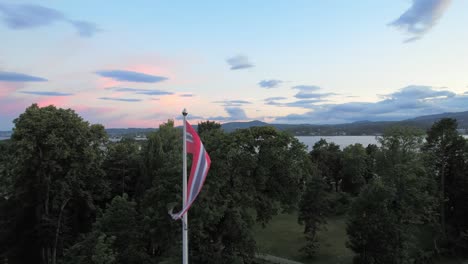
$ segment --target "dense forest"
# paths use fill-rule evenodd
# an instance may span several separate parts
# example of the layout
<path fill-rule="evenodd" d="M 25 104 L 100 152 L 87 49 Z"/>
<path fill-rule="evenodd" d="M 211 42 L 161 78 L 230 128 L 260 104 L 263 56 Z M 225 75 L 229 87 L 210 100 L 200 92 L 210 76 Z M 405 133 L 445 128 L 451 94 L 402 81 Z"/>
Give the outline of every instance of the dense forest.
<path fill-rule="evenodd" d="M 319 243 L 317 233 L 332 215 L 344 215 L 347 220 L 347 245 L 355 254 L 354 263 L 379 264 L 429 263 L 442 257 L 468 257 L 468 143 L 457 133 L 457 120 L 446 118 L 436 122 L 426 131 L 401 126 L 388 129 L 379 139 L 380 146 L 353 144 L 341 150 L 337 145 L 321 140 L 314 145 L 311 152 L 293 136 L 272 127 L 253 127 L 228 133 L 217 123 L 207 121 L 198 124 L 198 132 L 212 160 L 211 168 L 202 191 L 189 212 L 190 259 L 192 263 L 257 263 L 257 248 L 253 230 L 254 226 L 266 226 L 277 214 L 297 212 L 297 221 L 303 225 L 307 244 L 300 252 L 313 258 Z M 180 263 L 181 247 L 181 224 L 168 216 L 168 208 L 181 206 L 181 175 L 182 131 L 170 120 L 148 135 L 148 141 L 123 140 L 115 143 L 110 142 L 103 126 L 89 124 L 72 110 L 32 105 L 15 120 L 11 140 L 0 141 L 0 263 L 10 264 L 25 263 L 56 264 L 91 263 L 95 264 L 140 263 Z"/>

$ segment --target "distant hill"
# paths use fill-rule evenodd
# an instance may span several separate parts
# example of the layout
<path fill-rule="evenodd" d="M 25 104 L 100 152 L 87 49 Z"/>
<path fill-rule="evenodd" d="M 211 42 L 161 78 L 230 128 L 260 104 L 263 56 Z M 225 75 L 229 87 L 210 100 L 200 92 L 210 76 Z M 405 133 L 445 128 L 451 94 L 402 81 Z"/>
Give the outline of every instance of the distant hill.
<path fill-rule="evenodd" d="M 246 122 L 230 122 L 222 124 L 222 128 L 227 132 L 231 132 L 237 129 L 243 129 L 258 126 L 271 126 L 283 131 L 286 131 L 296 136 L 319 135 L 323 136 L 344 135 L 378 135 L 383 133 L 387 127 L 396 125 L 411 126 L 426 130 L 435 122 L 443 118 L 452 118 L 457 119 L 461 133 L 468 133 L 468 111 L 464 112 L 446 113 L 421 116 L 400 121 L 367 121 L 367 120 L 350 123 L 328 125 L 312 124 L 271 124 L 257 120 Z M 123 136 L 134 137 L 140 135 L 145 135 L 158 129 L 156 128 L 108 128 L 106 130 L 110 137 L 119 137 Z M 10 131 L 0 131 L 0 137 L 10 137 L 12 132 Z M 195 130 L 198 126 L 194 125 Z"/>
<path fill-rule="evenodd" d="M 405 122 L 409 122 L 418 123 L 422 125 L 431 125 L 436 121 L 441 119 L 442 118 L 452 118 L 457 119 L 459 127 L 462 128 L 468 128 L 468 111 L 463 112 L 447 113 L 446 113 L 431 115 L 422 116 L 406 120 L 403 121 Z"/>
<path fill-rule="evenodd" d="M 425 130 L 429 128 L 435 122 L 443 118 L 452 118 L 457 119 L 461 132 L 468 133 L 468 111 L 464 112 L 446 113 L 422 116 L 410 119 L 399 121 L 359 121 L 350 123 L 327 125 L 297 124 L 270 124 L 260 121 L 240 122 L 226 123 L 221 126 L 228 132 L 241 128 L 246 128 L 254 126 L 272 126 L 280 130 L 289 132 L 297 136 L 306 135 L 321 135 L 325 136 L 338 135 L 378 135 L 383 133 L 387 127 L 398 125 L 416 127 Z"/>

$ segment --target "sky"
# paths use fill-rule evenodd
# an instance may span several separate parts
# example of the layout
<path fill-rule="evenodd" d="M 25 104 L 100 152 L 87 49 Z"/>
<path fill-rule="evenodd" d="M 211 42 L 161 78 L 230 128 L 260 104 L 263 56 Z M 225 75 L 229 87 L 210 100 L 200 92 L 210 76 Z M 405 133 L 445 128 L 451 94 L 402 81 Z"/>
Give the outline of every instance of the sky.
<path fill-rule="evenodd" d="M 328 124 L 362 121 L 400 120 L 435 113 L 468 111 L 468 34 L 464 25 L 468 25 L 468 1 L 460 0 L 311 0 L 171 1 L 68 1 L 46 0 L 36 1 L 0 0 L 0 130 L 10 130 L 14 125 L 13 121 L 32 103 L 73 109 L 87 121 L 117 128 L 136 127 L 155 127 L 171 118 L 180 124 L 182 110 L 186 108 L 191 123 L 207 120 L 222 122 L 258 120 L 273 123 L 295 123 Z"/>

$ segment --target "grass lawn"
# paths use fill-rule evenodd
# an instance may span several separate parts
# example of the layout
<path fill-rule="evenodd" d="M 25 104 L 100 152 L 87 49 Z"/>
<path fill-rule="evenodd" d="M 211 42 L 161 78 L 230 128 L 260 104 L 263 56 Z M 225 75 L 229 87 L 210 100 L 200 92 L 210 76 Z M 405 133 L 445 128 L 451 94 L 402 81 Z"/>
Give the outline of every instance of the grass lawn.
<path fill-rule="evenodd" d="M 264 228 L 257 226 L 254 230 L 258 248 L 260 253 L 268 254 L 304 263 L 313 264 L 352 264 L 353 252 L 344 246 L 347 238 L 346 231 L 345 217 L 340 217 L 328 219 L 327 228 L 319 233 L 320 247 L 317 252 L 316 257 L 312 258 L 307 258 L 298 250 L 305 245 L 305 240 L 303 234 L 303 227 L 297 223 L 297 214 L 283 214 L 276 217 Z M 435 264 L 457 264 L 468 263 L 460 260 L 437 260 Z"/>
<path fill-rule="evenodd" d="M 333 218 L 328 220 L 327 228 L 319 233 L 320 248 L 318 250 L 315 258 L 307 258 L 298 250 L 305 245 L 305 240 L 303 234 L 303 227 L 297 223 L 297 214 L 283 214 L 276 217 L 264 228 L 258 226 L 254 229 L 258 247 L 260 252 L 305 263 L 322 264 L 348 264 L 352 263 L 352 259 L 353 253 L 345 245 L 346 239 L 345 222 L 344 218 Z"/>

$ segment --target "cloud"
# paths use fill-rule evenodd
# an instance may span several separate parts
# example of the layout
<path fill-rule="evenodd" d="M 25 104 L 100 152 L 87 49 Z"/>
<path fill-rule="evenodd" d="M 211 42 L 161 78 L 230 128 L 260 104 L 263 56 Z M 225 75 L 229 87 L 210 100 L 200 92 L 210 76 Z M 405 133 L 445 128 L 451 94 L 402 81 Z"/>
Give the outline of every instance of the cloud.
<path fill-rule="evenodd" d="M 136 94 L 156 95 L 171 95 L 174 93 L 160 90 L 152 90 L 146 89 L 132 88 L 114 87 L 106 88 L 106 89 L 110 89 L 119 92 L 132 92 Z"/>
<path fill-rule="evenodd" d="M 205 120 L 205 118 L 201 116 L 196 115 L 192 115 L 188 114 L 187 117 L 188 119 L 193 120 Z M 179 115 L 177 115 L 175 119 L 178 120 L 183 120 L 183 116 Z"/>
<path fill-rule="evenodd" d="M 226 107 L 241 106 L 247 104 L 251 104 L 251 102 L 244 100 L 224 100 L 222 101 L 215 101 L 212 103 L 216 103 L 221 104 Z"/>
<path fill-rule="evenodd" d="M 247 119 L 247 117 L 244 110 L 238 107 L 226 107 L 225 110 L 231 118 L 239 120 L 246 119 Z"/>
<path fill-rule="evenodd" d="M 103 70 L 95 72 L 95 73 L 103 77 L 111 78 L 118 81 L 137 82 L 152 83 L 161 82 L 167 80 L 168 78 L 160 76 L 146 74 L 132 71 L 120 70 Z"/>
<path fill-rule="evenodd" d="M 225 111 L 227 112 L 228 116 L 223 116 L 209 117 L 208 120 L 221 121 L 230 121 L 245 120 L 249 119 L 242 108 L 238 107 L 225 107 Z"/>
<path fill-rule="evenodd" d="M 279 85 L 284 82 L 280 80 L 276 80 L 273 79 L 269 80 L 263 80 L 258 83 L 259 86 L 265 88 L 269 89 L 270 88 L 275 88 L 279 86 Z"/>
<path fill-rule="evenodd" d="M 70 96 L 74 94 L 70 93 L 54 92 L 52 91 L 23 91 L 19 93 L 35 95 L 46 96 Z"/>
<path fill-rule="evenodd" d="M 450 0 L 413 0 L 411 7 L 407 10 L 397 19 L 389 24 L 389 25 L 405 31 L 412 37 L 410 37 L 404 41 L 409 42 L 414 41 L 419 39 L 436 25 L 438 21 L 442 16 L 445 11 L 452 1 Z"/>
<path fill-rule="evenodd" d="M 96 33 L 100 31 L 101 31 L 96 24 L 95 24 L 91 22 L 75 20 L 69 20 L 69 24 L 70 23 L 75 27 L 78 32 L 79 35 L 83 37 L 91 37 Z"/>
<path fill-rule="evenodd" d="M 299 90 L 299 91 L 295 96 L 296 98 L 301 99 L 320 99 L 328 97 L 334 95 L 338 95 L 334 93 L 315 93 L 315 91 L 322 89 L 318 86 L 312 85 L 299 85 L 297 86 L 293 86 L 292 89 Z"/>
<path fill-rule="evenodd" d="M 309 99 L 305 100 L 301 100 L 290 102 L 283 103 L 272 100 L 273 101 L 268 101 L 264 104 L 269 105 L 281 107 L 294 107 L 310 109 L 314 108 L 317 106 L 314 104 L 318 103 L 325 102 L 325 100 L 319 99 Z"/>
<path fill-rule="evenodd" d="M 328 97 L 333 95 L 337 95 L 334 93 L 310 93 L 301 91 L 295 95 L 296 98 L 301 99 L 312 99 L 310 98 L 318 99 Z"/>
<path fill-rule="evenodd" d="M 142 101 L 141 99 L 129 98 L 119 98 L 105 97 L 101 97 L 97 99 L 104 100 L 116 101 L 131 102 L 137 102 Z"/>
<path fill-rule="evenodd" d="M 8 4 L 0 4 L 0 12 L 2 15 L 2 20 L 7 27 L 14 30 L 20 30 L 41 27 L 52 25 L 53 23 L 60 22 L 68 23 L 74 27 L 80 36 L 85 37 L 92 37 L 96 32 L 100 31 L 96 25 L 90 22 L 70 19 L 61 12 L 57 10 L 39 5 L 25 4 L 18 5 Z"/>
<path fill-rule="evenodd" d="M 296 89 L 303 92 L 309 92 L 316 91 L 322 89 L 318 86 L 312 85 L 300 85 L 296 86 L 293 86 L 292 89 Z"/>
<path fill-rule="evenodd" d="M 13 82 L 41 82 L 48 81 L 48 80 L 43 78 L 29 75 L 25 74 L 12 72 L 8 72 L 0 71 L 0 81 Z"/>
<path fill-rule="evenodd" d="M 284 100 L 288 98 L 285 97 L 270 97 L 263 100 L 267 102 L 269 101 Z"/>
<path fill-rule="evenodd" d="M 136 94 L 151 95 L 171 95 L 174 93 L 165 91 L 157 90 L 147 90 L 145 91 L 141 91 L 135 92 Z"/>
<path fill-rule="evenodd" d="M 270 100 L 272 101 L 267 101 L 266 100 L 265 105 L 280 106 L 280 107 L 285 106 L 284 103 L 276 102 L 278 101 Z"/>
<path fill-rule="evenodd" d="M 386 95 L 383 100 L 375 102 L 352 102 L 340 104 L 330 104 L 310 105 L 311 111 L 304 114 L 294 114 L 276 118 L 276 121 L 293 123 L 300 122 L 329 124 L 334 123 L 345 123 L 364 120 L 377 121 L 390 121 L 401 120 L 423 115 L 427 115 L 448 112 L 456 112 L 468 110 L 468 96 L 464 95 L 459 95 L 447 90 L 441 90 L 428 86 L 422 86 L 412 85 L 403 88 L 393 93 Z"/>
<path fill-rule="evenodd" d="M 252 67 L 254 66 L 249 60 L 246 56 L 238 55 L 227 59 L 226 62 L 230 65 L 230 69 L 233 70 L 243 69 Z"/>
<path fill-rule="evenodd" d="M 384 97 L 387 97 L 395 99 L 401 99 L 403 100 L 408 98 L 409 99 L 429 99 L 439 97 L 452 97 L 456 95 L 456 94 L 450 91 L 445 90 L 443 91 L 434 90 L 433 87 L 427 86 L 423 86 L 411 85 L 406 87 L 405 87 L 399 91 L 386 96 Z"/>
<path fill-rule="evenodd" d="M 196 95 L 190 94 L 180 94 L 179 97 L 193 97 Z"/>
<path fill-rule="evenodd" d="M 300 100 L 292 102 L 284 103 L 279 106 L 287 107 L 291 107 L 310 108 L 314 108 L 316 103 L 324 102 L 324 100 L 318 99 L 310 99 L 306 100 Z"/>

